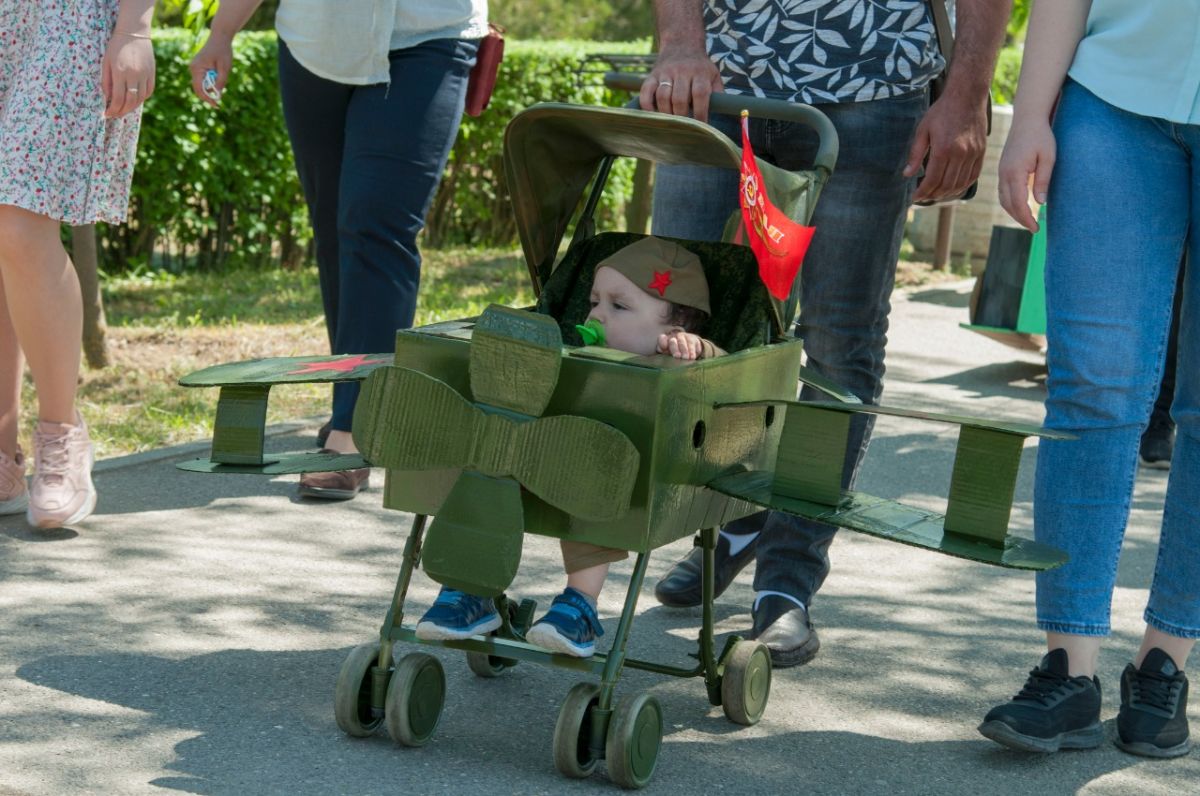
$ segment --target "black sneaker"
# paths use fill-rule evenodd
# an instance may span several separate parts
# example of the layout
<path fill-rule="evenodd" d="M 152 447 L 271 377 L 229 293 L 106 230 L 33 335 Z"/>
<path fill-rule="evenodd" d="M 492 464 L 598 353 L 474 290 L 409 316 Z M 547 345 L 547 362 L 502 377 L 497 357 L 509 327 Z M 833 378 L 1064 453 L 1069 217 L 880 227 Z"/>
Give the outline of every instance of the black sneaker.
<path fill-rule="evenodd" d="M 1010 701 L 989 711 L 978 729 L 986 737 L 1010 748 L 1026 751 L 1048 753 L 1066 749 L 1088 749 L 1100 745 L 1106 735 L 1100 722 L 1101 694 L 1099 681 L 1094 677 L 1068 677 L 1068 657 L 1065 649 L 1056 649 L 1049 652 L 1031 673 L 1023 688 Z"/>
<path fill-rule="evenodd" d="M 1169 421 L 1164 423 L 1153 419 L 1141 438 L 1139 449 L 1139 459 L 1143 466 L 1154 469 L 1169 470 L 1173 452 L 1173 445 L 1175 433 L 1174 424 Z"/>
<path fill-rule="evenodd" d="M 1188 681 L 1185 673 L 1179 670 L 1171 657 L 1156 647 L 1147 654 L 1139 669 L 1128 663 L 1121 676 L 1121 705 L 1117 720 L 1117 736 L 1114 742 L 1119 748 L 1130 753 L 1147 757 L 1170 758 L 1186 755 L 1190 750 L 1189 729 L 1186 713 L 1187 707 Z"/>

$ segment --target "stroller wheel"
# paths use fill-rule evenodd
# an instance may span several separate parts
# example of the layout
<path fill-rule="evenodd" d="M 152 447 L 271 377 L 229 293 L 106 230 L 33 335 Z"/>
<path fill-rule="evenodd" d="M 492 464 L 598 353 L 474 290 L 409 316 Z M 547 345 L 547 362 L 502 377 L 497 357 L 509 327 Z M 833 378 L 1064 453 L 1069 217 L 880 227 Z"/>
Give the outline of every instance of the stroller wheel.
<path fill-rule="evenodd" d="M 349 735 L 357 737 L 366 737 L 375 732 L 383 721 L 382 715 L 375 716 L 371 706 L 372 672 L 378 661 L 380 645 L 377 641 L 355 647 L 342 664 L 337 679 L 334 698 L 336 723 L 340 729 Z"/>
<path fill-rule="evenodd" d="M 734 723 L 749 726 L 756 724 L 761 718 L 766 707 L 770 690 L 772 670 L 768 647 L 758 642 L 742 640 L 736 644 L 726 659 L 724 672 L 721 683 L 722 707 L 727 718 Z"/>
<path fill-rule="evenodd" d="M 466 652 L 466 659 L 469 669 L 477 676 L 483 678 L 492 678 L 499 677 L 506 669 L 516 665 L 516 661 L 479 652 Z"/>
<path fill-rule="evenodd" d="M 661 707 L 654 697 L 646 693 L 641 693 L 618 704 L 611 718 L 606 739 L 606 758 L 609 777 L 622 788 L 635 789 L 644 787 L 653 776 L 662 739 L 663 727 L 663 717 Z"/>
<path fill-rule="evenodd" d="M 385 705 L 386 724 L 389 734 L 396 743 L 410 747 L 418 747 L 427 743 L 438 725 L 444 703 L 446 684 L 443 668 L 437 659 L 425 653 L 412 653 L 399 660 L 388 687 Z"/>
<path fill-rule="evenodd" d="M 598 762 L 589 749 L 591 733 L 591 710 L 597 702 L 600 689 L 595 683 L 582 682 L 571 688 L 560 710 L 554 732 L 553 747 L 555 768 L 565 777 L 580 779 L 590 776 Z"/>

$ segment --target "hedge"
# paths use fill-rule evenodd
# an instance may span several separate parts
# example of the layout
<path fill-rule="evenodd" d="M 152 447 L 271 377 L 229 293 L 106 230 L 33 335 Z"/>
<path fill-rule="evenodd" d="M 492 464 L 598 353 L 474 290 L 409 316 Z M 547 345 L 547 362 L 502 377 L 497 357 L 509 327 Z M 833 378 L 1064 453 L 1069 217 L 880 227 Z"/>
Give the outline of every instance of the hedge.
<path fill-rule="evenodd" d="M 132 190 L 129 224 L 98 228 L 106 269 L 119 270 L 149 262 L 154 251 L 161 255 L 155 262 L 170 268 L 218 266 L 226 262 L 254 265 L 293 264 L 304 256 L 311 233 L 283 122 L 278 90 L 276 36 L 268 31 L 239 34 L 235 44 L 235 69 L 219 111 L 193 97 L 187 65 L 193 44 L 189 32 L 162 29 L 156 33 L 157 88 L 146 108 Z M 491 106 L 480 118 L 465 117 L 443 184 L 431 210 L 427 242 L 508 245 L 516 241 L 500 161 L 503 129 L 516 112 L 541 100 L 618 105 L 628 98 L 599 86 L 600 64 L 586 74 L 580 72 L 587 56 L 597 53 L 645 53 L 649 42 L 618 43 L 509 41 Z M 615 169 L 600 217 L 615 218 L 631 191 L 632 162 Z"/>
<path fill-rule="evenodd" d="M 278 91 L 276 39 L 273 32 L 246 32 L 235 41 L 235 72 L 219 111 L 193 97 L 187 65 L 192 49 L 192 34 L 181 30 L 158 30 L 155 43 L 158 60 L 157 90 L 146 108 L 131 197 L 130 222 L 123 226 L 97 226 L 105 268 L 118 271 L 152 262 L 177 270 L 183 267 L 213 268 L 228 262 L 251 265 L 296 264 L 306 255 L 311 233 L 282 118 Z M 517 241 L 500 161 L 504 127 L 518 111 L 543 100 L 619 106 L 629 97 L 603 89 L 599 77 L 606 67 L 598 54 L 646 54 L 650 42 L 509 41 L 492 104 L 480 118 L 465 117 L 442 184 L 430 211 L 425 243 L 433 246 L 457 243 L 504 246 Z M 632 192 L 633 163 L 621 161 L 614 168 L 599 215 L 602 228 L 623 228 L 618 218 Z M 1002 52 L 994 86 L 998 101 L 1011 100 L 1020 61 L 1020 50 L 1007 48 Z"/>

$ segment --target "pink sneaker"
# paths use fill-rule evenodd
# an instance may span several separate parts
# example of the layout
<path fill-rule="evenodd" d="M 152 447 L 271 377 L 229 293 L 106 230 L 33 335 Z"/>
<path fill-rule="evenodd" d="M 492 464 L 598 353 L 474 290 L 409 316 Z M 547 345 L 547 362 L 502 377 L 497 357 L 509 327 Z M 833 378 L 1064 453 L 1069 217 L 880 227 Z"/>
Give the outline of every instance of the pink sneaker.
<path fill-rule="evenodd" d="M 0 451 L 0 515 L 16 514 L 25 511 L 28 504 L 28 493 L 25 477 L 25 459 L 22 452 L 18 446 L 13 458 Z"/>
<path fill-rule="evenodd" d="M 40 528 L 54 528 L 77 523 L 89 515 L 95 508 L 97 495 L 90 476 L 94 457 L 86 425 L 80 420 L 77 425 L 39 422 L 33 439 L 35 460 L 27 517 L 30 524 Z"/>

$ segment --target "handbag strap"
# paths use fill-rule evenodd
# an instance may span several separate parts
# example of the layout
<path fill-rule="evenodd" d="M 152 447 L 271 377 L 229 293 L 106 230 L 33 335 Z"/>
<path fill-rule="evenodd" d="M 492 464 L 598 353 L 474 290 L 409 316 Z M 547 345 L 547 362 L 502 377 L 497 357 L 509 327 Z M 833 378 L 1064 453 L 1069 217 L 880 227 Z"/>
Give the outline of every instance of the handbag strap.
<path fill-rule="evenodd" d="M 954 46 L 953 30 L 950 24 L 948 9 L 945 0 L 928 0 L 941 53 L 948 65 L 952 58 Z"/>

